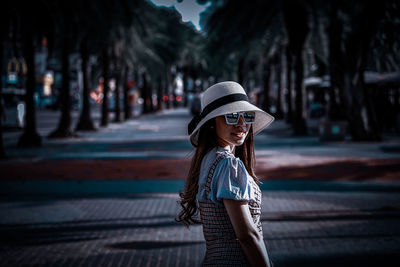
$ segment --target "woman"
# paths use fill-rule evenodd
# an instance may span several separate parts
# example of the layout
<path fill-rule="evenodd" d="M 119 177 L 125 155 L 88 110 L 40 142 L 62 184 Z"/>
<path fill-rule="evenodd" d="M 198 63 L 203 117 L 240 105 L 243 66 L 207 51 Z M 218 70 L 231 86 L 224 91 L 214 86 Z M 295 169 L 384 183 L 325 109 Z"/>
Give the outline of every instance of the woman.
<path fill-rule="evenodd" d="M 261 210 L 261 192 L 257 184 L 257 178 L 254 173 L 254 151 L 253 136 L 269 125 L 273 121 L 273 117 L 250 103 L 244 90 L 237 82 L 222 82 L 212 86 L 204 92 L 201 103 L 202 109 L 201 114 L 193 118 L 188 127 L 191 143 L 196 149 L 191 164 L 184 191 L 180 193 L 180 204 L 182 208 L 177 220 L 187 226 L 198 223 L 202 224 L 207 249 L 202 266 L 271 266 L 267 251 L 264 243 L 260 218 Z M 196 217 L 200 210 L 200 222 Z"/>

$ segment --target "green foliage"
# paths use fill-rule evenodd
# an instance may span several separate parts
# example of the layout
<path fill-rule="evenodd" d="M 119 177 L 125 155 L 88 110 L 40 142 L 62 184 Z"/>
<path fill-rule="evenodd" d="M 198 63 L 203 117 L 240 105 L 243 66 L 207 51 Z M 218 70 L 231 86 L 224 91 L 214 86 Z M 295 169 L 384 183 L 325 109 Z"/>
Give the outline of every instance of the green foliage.
<path fill-rule="evenodd" d="M 259 51 L 258 56 L 267 55 L 271 55 L 271 51 L 275 51 L 278 44 L 276 37 L 282 42 L 285 33 L 281 17 L 280 2 L 271 0 L 265 1 L 251 1 L 247 2 L 226 0 L 222 2 L 214 1 L 208 11 L 203 15 L 202 22 L 207 33 L 208 37 L 208 45 L 206 49 L 209 55 L 209 65 L 214 73 L 235 72 L 239 61 L 252 55 L 252 59 L 248 59 L 249 62 L 254 61 L 254 52 Z"/>

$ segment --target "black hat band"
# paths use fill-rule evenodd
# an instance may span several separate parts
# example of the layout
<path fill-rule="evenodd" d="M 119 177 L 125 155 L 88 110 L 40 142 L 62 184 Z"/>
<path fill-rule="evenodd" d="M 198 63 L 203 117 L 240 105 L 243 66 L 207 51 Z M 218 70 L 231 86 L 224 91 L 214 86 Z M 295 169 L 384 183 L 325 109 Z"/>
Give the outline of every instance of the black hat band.
<path fill-rule="evenodd" d="M 188 127 L 188 134 L 190 135 L 195 129 L 200 121 L 210 113 L 214 110 L 222 106 L 233 102 L 240 101 L 245 101 L 249 102 L 248 97 L 246 94 L 242 94 L 238 93 L 240 94 L 232 94 L 224 96 L 215 100 L 206 106 L 201 113 L 201 114 L 197 115 L 189 122 Z"/>

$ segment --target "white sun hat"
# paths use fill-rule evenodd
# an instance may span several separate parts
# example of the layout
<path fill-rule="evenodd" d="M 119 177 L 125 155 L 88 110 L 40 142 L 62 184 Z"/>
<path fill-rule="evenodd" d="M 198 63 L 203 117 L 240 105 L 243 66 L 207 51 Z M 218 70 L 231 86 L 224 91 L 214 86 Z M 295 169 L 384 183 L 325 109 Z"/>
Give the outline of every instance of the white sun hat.
<path fill-rule="evenodd" d="M 208 88 L 203 94 L 201 101 L 201 108 L 202 112 L 198 115 L 194 117 L 188 125 L 188 133 L 190 136 L 190 140 L 193 146 L 197 146 L 199 133 L 200 128 L 208 121 L 213 118 L 223 115 L 235 112 L 254 111 L 255 113 L 255 121 L 253 124 L 253 134 L 255 135 L 271 124 L 274 119 L 274 117 L 249 102 L 247 94 L 241 85 L 232 81 L 224 81 L 216 84 Z"/>

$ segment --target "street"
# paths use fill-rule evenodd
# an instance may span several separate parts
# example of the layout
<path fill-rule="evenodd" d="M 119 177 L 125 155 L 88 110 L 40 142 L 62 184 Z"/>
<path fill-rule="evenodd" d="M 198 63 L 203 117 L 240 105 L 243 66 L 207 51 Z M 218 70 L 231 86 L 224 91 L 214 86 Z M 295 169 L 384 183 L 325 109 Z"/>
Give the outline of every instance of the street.
<path fill-rule="evenodd" d="M 65 140 L 44 139 L 42 148 L 28 149 L 16 148 L 17 136 L 22 132 L 12 131 L 5 133 L 6 152 L 10 158 L 0 163 L 1 180 L 0 225 L 1 237 L 0 266 L 199 266 L 206 249 L 200 225 L 187 229 L 173 220 L 179 211 L 177 191 L 182 190 L 192 151 L 186 132 L 186 126 L 191 117 L 185 109 L 176 109 L 142 116 L 123 123 L 112 123 L 106 128 L 101 128 L 96 132 L 78 132 L 79 137 Z M 398 256 L 400 252 L 400 169 L 399 138 L 390 135 L 383 143 L 321 143 L 316 135 L 305 137 L 293 137 L 284 122 L 278 121 L 256 137 L 257 173 L 263 180 L 261 187 L 263 194 L 262 219 L 264 238 L 275 266 L 398 266 Z M 56 125 L 59 116 L 48 111 L 38 111 L 38 132 L 45 137 Z"/>

